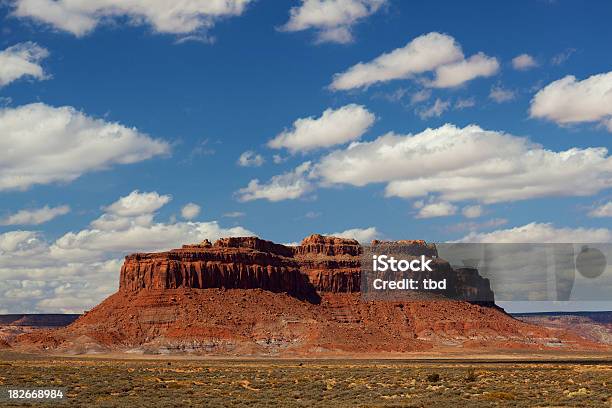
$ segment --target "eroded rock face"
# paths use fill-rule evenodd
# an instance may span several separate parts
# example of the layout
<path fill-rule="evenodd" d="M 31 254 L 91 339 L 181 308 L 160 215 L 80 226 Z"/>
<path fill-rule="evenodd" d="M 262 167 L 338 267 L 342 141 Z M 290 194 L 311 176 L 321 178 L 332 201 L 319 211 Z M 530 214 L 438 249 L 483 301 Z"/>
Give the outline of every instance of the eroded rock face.
<path fill-rule="evenodd" d="M 185 245 L 181 248 L 159 253 L 139 253 L 127 256 L 121 271 L 120 290 L 131 292 L 146 289 L 167 289 L 188 288 L 203 289 L 214 288 L 237 289 L 253 289 L 258 288 L 274 292 L 284 292 L 302 299 L 316 300 L 318 293 L 351 293 L 360 291 L 360 256 L 363 249 L 356 240 L 314 234 L 306 238 L 297 246 L 285 246 L 254 237 L 243 237 L 223 238 L 212 244 L 208 241 L 193 245 Z M 481 278 L 475 270 L 454 271 L 446 261 L 436 257 L 431 278 L 447 277 L 459 296 L 465 294 L 476 299 L 486 299 L 493 303 L 493 294 L 486 279 Z M 400 245 L 409 250 L 411 256 L 438 257 L 435 245 L 419 240 L 409 241 L 373 241 L 373 245 L 391 246 Z"/>
<path fill-rule="evenodd" d="M 220 239 L 212 245 L 208 242 L 195 245 L 186 245 L 182 248 L 160 253 L 139 253 L 127 256 L 121 270 L 120 291 L 137 291 L 143 289 L 166 289 L 189 288 L 203 289 L 212 288 L 241 289 L 253 289 L 258 288 L 274 292 L 285 292 L 298 297 L 312 296 L 313 290 L 300 272 L 298 263 L 292 258 L 293 253 L 291 248 L 252 237 L 244 238 L 228 238 Z"/>

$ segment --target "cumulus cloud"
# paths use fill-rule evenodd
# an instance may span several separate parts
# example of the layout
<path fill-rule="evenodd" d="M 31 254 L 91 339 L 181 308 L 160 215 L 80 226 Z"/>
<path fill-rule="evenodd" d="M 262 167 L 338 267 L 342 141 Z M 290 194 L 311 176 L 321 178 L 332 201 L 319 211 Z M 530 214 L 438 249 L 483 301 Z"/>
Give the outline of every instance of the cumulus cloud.
<path fill-rule="evenodd" d="M 450 101 L 444 101 L 438 98 L 437 98 L 435 102 L 430 107 L 416 111 L 420 118 L 424 120 L 433 117 L 440 117 L 442 113 L 446 111 L 450 106 Z"/>
<path fill-rule="evenodd" d="M 244 151 L 240 156 L 237 163 L 239 166 L 246 167 L 258 167 L 262 165 L 265 161 L 261 155 L 256 153 L 252 151 Z"/>
<path fill-rule="evenodd" d="M 10 47 L 0 52 L 0 87 L 4 86 L 23 77 L 30 77 L 39 80 L 43 80 L 48 78 L 40 64 L 42 60 L 46 58 L 49 54 L 47 50 L 32 42 L 25 42 Z"/>
<path fill-rule="evenodd" d="M 367 228 L 355 228 L 346 230 L 341 232 L 337 232 L 323 235 L 333 236 L 343 238 L 354 239 L 358 241 L 363 244 L 366 244 L 370 242 L 375 239 L 380 238 L 381 234 L 375 227 L 369 227 Z"/>
<path fill-rule="evenodd" d="M 487 56 L 481 52 L 467 59 L 441 66 L 436 69 L 436 74 L 435 78 L 429 85 L 436 88 L 450 88 L 459 86 L 478 77 L 489 77 L 495 75 L 499 70 L 499 64 L 496 58 Z"/>
<path fill-rule="evenodd" d="M 118 200 L 105 208 L 106 213 L 125 217 L 136 216 L 153 213 L 166 204 L 171 200 L 171 196 L 167 195 L 160 195 L 156 192 L 142 193 L 138 190 L 134 190 L 129 195 L 122 197 Z"/>
<path fill-rule="evenodd" d="M 386 0 L 302 0 L 302 5 L 291 8 L 289 21 L 279 29 L 291 32 L 313 29 L 317 31 L 317 42 L 348 43 L 353 41 L 352 26 L 367 17 L 377 12 L 386 2 Z"/>
<path fill-rule="evenodd" d="M 6 233 L 0 234 L 0 253 L 19 253 L 24 254 L 33 253 L 39 250 L 44 244 L 40 238 L 38 233 L 29 231 L 11 231 Z"/>
<path fill-rule="evenodd" d="M 505 243 L 603 243 L 612 241 L 612 231 L 605 228 L 558 228 L 549 223 L 534 223 L 536 222 L 513 228 L 484 233 L 472 232 L 459 241 L 464 242 Z"/>
<path fill-rule="evenodd" d="M 457 207 L 452 204 L 448 202 L 432 202 L 425 204 L 419 204 L 415 207 L 420 208 L 416 216 L 418 219 L 439 217 L 454 215 L 457 211 Z"/>
<path fill-rule="evenodd" d="M 198 216 L 200 214 L 201 208 L 200 206 L 194 203 L 187 203 L 181 210 L 181 216 L 186 220 L 191 220 Z"/>
<path fill-rule="evenodd" d="M 517 56 L 512 59 L 512 64 L 513 68 L 517 70 L 524 71 L 537 67 L 539 65 L 536 61 L 531 55 L 527 54 L 522 54 Z"/>
<path fill-rule="evenodd" d="M 480 205 L 470 205 L 472 206 L 467 206 L 462 209 L 462 214 L 467 218 L 477 218 L 481 216 L 483 212 L 483 207 Z"/>
<path fill-rule="evenodd" d="M 104 208 L 104 213 L 98 218 L 92 221 L 89 228 L 78 232 L 70 232 L 55 241 L 51 248 L 52 252 L 59 257 L 63 256 L 68 258 L 79 259 L 96 260 L 111 253 L 120 254 L 124 252 L 134 252 L 138 250 L 145 250 L 150 251 L 161 250 L 187 242 L 198 242 L 205 238 L 213 240 L 225 235 L 253 235 L 250 232 L 240 227 L 225 229 L 220 228 L 216 221 L 208 222 L 182 222 L 164 223 L 154 222 L 154 216 L 157 211 L 171 200 L 171 195 L 161 195 L 156 192 L 141 192 L 136 190 L 126 196 L 122 197 L 110 205 Z"/>
<path fill-rule="evenodd" d="M 12 231 L 0 234 L 0 296 L 2 307 L 13 313 L 36 312 L 79 313 L 91 307 L 116 290 L 117 279 L 123 258 L 127 253 L 165 250 L 178 247 L 183 243 L 200 242 L 205 239 L 215 240 L 227 236 L 253 236 L 252 232 L 239 226 L 228 228 L 221 227 L 216 221 L 163 223 L 154 221 L 155 213 L 160 207 L 156 204 L 168 202 L 169 196 L 151 192 L 133 192 L 106 207 L 102 215 L 83 230 L 67 233 L 52 242 L 47 241 L 41 233 L 32 231 Z"/>
<path fill-rule="evenodd" d="M 462 50 L 453 37 L 435 32 L 416 37 L 405 46 L 381 55 L 370 62 L 360 62 L 342 73 L 335 74 L 330 89 L 335 90 L 347 90 L 365 87 L 378 83 L 399 79 L 405 79 L 429 72 L 434 70 L 434 79 L 423 81 L 425 85 L 438 88 L 456 87 L 479 76 L 490 76 L 496 74 L 499 68 L 499 64 L 495 58 L 489 57 L 482 53 L 477 54 L 465 59 Z"/>
<path fill-rule="evenodd" d="M 10 214 L 0 219 L 0 225 L 6 226 L 13 225 L 39 225 L 49 221 L 59 216 L 67 214 L 70 210 L 70 207 L 66 205 L 54 207 L 45 206 L 41 208 L 28 210 L 24 209 L 12 214 Z"/>
<path fill-rule="evenodd" d="M 612 132 L 612 71 L 592 76 L 583 80 L 577 80 L 575 76 L 569 75 L 548 85 L 537 93 L 531 101 L 530 112 L 530 117 L 547 119 L 561 125 L 589 122 L 600 122 Z"/>
<path fill-rule="evenodd" d="M 36 184 L 47 184 L 57 182 L 69 182 L 88 172 L 105 169 L 117 164 L 130 164 L 168 153 L 170 149 L 169 143 L 152 138 L 136 129 L 90 117 L 71 107 L 53 107 L 39 102 L 14 108 L 0 108 L 0 190 L 25 189 Z"/>
<path fill-rule="evenodd" d="M 13 15 L 22 18 L 28 18 L 38 22 L 46 24 L 56 29 L 68 32 L 80 37 L 88 34 L 101 24 L 107 22 L 116 22 L 125 20 L 134 25 L 141 25 L 145 24 L 151 26 L 156 33 L 187 34 L 209 29 L 221 18 L 241 15 L 251 0 L 199 0 L 172 2 L 161 0 L 89 0 L 85 1 L 75 0 L 17 0 L 14 4 Z"/>
<path fill-rule="evenodd" d="M 612 201 L 610 201 L 597 207 L 592 209 L 588 214 L 591 217 L 603 218 L 604 217 L 612 217 Z"/>
<path fill-rule="evenodd" d="M 418 134 L 400 135 L 389 133 L 369 142 L 355 142 L 345 149 L 337 150 L 324 156 L 313 167 L 310 178 L 318 178 L 323 185 L 342 184 L 361 186 L 373 183 L 387 183 L 385 195 L 412 199 L 432 195 L 439 196 L 439 201 L 457 202 L 467 200 L 475 200 L 484 203 L 506 202 L 551 196 L 588 196 L 612 186 L 612 161 L 606 148 L 575 148 L 558 152 L 548 150 L 523 138 L 501 132 L 485 130 L 475 125 L 461 128 L 448 124 L 438 128 L 426 130 Z"/>
<path fill-rule="evenodd" d="M 515 98 L 515 93 L 511 90 L 505 89 L 498 85 L 492 87 L 489 94 L 489 98 L 498 103 L 508 102 Z"/>
<path fill-rule="evenodd" d="M 459 46 L 451 36 L 433 32 L 416 38 L 403 47 L 381 55 L 372 61 L 365 63 L 361 62 L 353 66 L 346 71 L 335 75 L 330 87 L 335 90 L 347 90 L 371 85 L 378 82 L 385 82 L 396 79 L 403 79 L 432 70 L 439 66 L 462 59 L 463 55 Z"/>
<path fill-rule="evenodd" d="M 292 171 L 279 175 L 273 176 L 266 184 L 260 184 L 258 179 L 251 180 L 246 187 L 237 191 L 238 200 L 243 202 L 264 199 L 274 202 L 291 199 L 296 199 L 311 191 L 313 187 L 308 178 L 308 173 L 311 168 L 311 162 L 307 160 Z"/>
<path fill-rule="evenodd" d="M 293 124 L 292 128 L 284 131 L 268 142 L 268 146 L 275 149 L 288 148 L 292 153 L 309 151 L 318 148 L 322 148 L 345 143 L 360 138 L 371 126 L 377 118 L 362 105 L 350 104 L 337 109 L 326 109 L 319 118 L 310 117 L 297 119 Z"/>
<path fill-rule="evenodd" d="M 206 238 L 214 240 L 224 236 L 246 236 L 254 234 L 241 227 L 223 228 L 215 221 L 207 222 L 183 222 L 171 223 L 141 222 L 141 220 L 130 220 L 125 224 L 116 226 L 112 229 L 98 229 L 94 228 L 65 234 L 54 243 L 50 249 L 53 256 L 83 261 L 101 261 L 110 254 L 117 256 L 127 253 L 141 251 L 157 251 L 177 247 L 184 243 L 199 242 Z"/>

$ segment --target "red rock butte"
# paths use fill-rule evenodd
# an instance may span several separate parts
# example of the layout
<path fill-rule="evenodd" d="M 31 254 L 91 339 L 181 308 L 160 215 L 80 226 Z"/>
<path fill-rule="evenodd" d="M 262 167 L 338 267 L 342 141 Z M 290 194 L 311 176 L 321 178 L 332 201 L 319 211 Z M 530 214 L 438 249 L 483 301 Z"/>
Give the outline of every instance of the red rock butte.
<path fill-rule="evenodd" d="M 312 235 L 303 240 L 299 246 L 285 246 L 253 237 L 223 238 L 212 244 L 208 241 L 161 253 L 139 253 L 127 256 L 121 271 L 120 290 L 131 292 L 147 289 L 176 289 L 183 288 L 206 289 L 213 288 L 236 289 L 261 289 L 273 292 L 284 292 L 296 297 L 313 301 L 322 293 L 354 293 L 360 291 L 361 259 L 362 248 L 358 241 L 350 239 Z M 433 273 L 428 273 L 428 277 L 448 279 L 453 293 L 445 293 L 449 297 L 467 299 L 484 299 L 492 304 L 494 299 L 488 280 L 479 276 L 476 270 L 465 268 L 453 270 L 447 262 L 437 257 L 436 247 L 421 240 L 405 241 L 376 241 L 371 244 L 381 246 L 400 245 L 408 255 L 433 257 Z"/>
<path fill-rule="evenodd" d="M 185 245 L 181 248 L 165 252 L 149 254 L 134 254 L 127 257 L 121 270 L 120 290 L 135 291 L 143 289 L 210 288 L 243 289 L 253 289 L 258 288 L 274 292 L 284 292 L 298 296 L 312 294 L 312 290 L 323 292 L 359 292 L 360 259 L 361 248 L 358 241 L 313 235 L 302 241 L 301 245 L 295 247 L 282 245 L 252 237 L 220 239 L 213 244 L 207 241 L 196 245 Z"/>
<path fill-rule="evenodd" d="M 481 277 L 475 269 L 463 268 L 454 270 L 446 261 L 437 257 L 436 247 L 421 240 L 401 241 L 373 241 L 374 245 L 402 245 L 413 256 L 425 256 L 433 259 L 432 277 L 444 276 L 452 282 L 452 297 L 488 299 L 480 304 L 454 300 L 366 301 L 360 295 L 360 257 L 363 249 L 356 240 L 311 234 L 296 246 L 287 246 L 253 237 L 220 238 L 213 244 L 207 241 L 160 253 L 138 253 L 127 256 L 120 272 L 119 290 L 66 328 L 19 336 L 11 347 L 46 349 L 74 352 L 109 350 L 147 353 L 182 352 L 222 355 L 291 355 L 304 356 L 393 353 L 445 348 L 547 348 L 551 344 L 561 344 L 565 347 L 598 347 L 575 336 L 517 321 L 495 306 L 488 280 Z"/>

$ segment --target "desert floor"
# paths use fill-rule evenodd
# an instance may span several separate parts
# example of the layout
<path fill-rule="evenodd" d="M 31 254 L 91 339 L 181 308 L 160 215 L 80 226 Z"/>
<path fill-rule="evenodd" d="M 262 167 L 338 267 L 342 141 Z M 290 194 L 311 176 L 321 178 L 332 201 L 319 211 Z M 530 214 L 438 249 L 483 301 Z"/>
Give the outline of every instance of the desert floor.
<path fill-rule="evenodd" d="M 572 356 L 566 359 L 561 355 L 531 355 L 479 356 L 455 360 L 428 358 L 406 360 L 398 359 L 259 360 L 188 358 L 113 358 L 109 356 L 89 357 L 85 356 L 61 357 L 0 352 L 0 387 L 65 387 L 68 400 L 58 406 L 105 406 L 109 407 L 242 406 L 256 407 L 273 406 L 385 406 L 419 407 L 468 406 L 473 407 L 500 406 L 577 406 L 612 407 L 612 358 L 610 354 Z M 28 406 L 28 403 L 13 404 L 3 399 L 1 406 Z M 57 404 L 39 404 L 35 406 L 53 406 Z"/>

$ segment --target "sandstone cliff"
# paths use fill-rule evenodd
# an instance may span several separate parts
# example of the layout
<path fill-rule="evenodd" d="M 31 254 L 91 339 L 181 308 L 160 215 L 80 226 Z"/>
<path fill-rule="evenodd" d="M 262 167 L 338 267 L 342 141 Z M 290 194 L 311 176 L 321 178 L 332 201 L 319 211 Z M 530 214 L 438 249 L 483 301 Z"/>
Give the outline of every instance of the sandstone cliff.
<path fill-rule="evenodd" d="M 207 241 L 194 245 L 185 245 L 181 248 L 161 253 L 140 253 L 127 256 L 120 275 L 120 290 L 129 292 L 145 289 L 207 288 L 248 289 L 258 288 L 274 292 L 284 292 L 301 299 L 316 301 L 319 293 L 351 293 L 360 291 L 360 256 L 363 249 L 356 240 L 312 235 L 303 240 L 300 245 L 292 247 L 277 244 L 254 237 L 232 238 L 221 239 L 213 244 Z M 452 298 L 485 300 L 492 303 L 494 299 L 488 281 L 479 276 L 476 270 L 453 270 L 447 262 L 438 258 L 435 246 L 421 241 L 374 241 L 372 245 L 387 246 L 401 245 L 413 256 L 423 255 L 434 259 L 434 271 L 418 275 L 419 280 L 427 277 L 448 279 L 450 290 L 445 295 Z"/>

